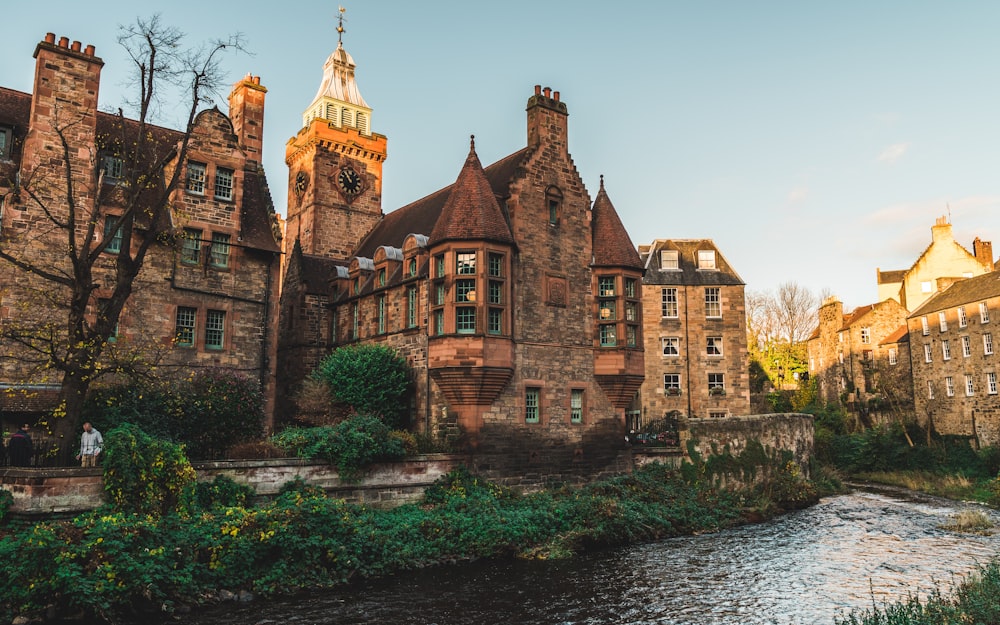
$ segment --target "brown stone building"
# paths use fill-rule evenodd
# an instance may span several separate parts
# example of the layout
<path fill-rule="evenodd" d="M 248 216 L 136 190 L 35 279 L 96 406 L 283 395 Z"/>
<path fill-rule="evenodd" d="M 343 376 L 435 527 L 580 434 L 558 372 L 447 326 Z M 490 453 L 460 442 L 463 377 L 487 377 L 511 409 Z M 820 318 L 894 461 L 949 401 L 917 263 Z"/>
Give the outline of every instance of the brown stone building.
<path fill-rule="evenodd" d="M 643 424 L 668 416 L 679 415 L 693 418 L 747 415 L 750 411 L 747 338 L 743 281 L 710 239 L 661 239 L 638 248 L 645 271 L 642 289 L 642 315 L 644 330 L 646 375 L 641 391 L 641 417 L 633 415 L 634 421 Z"/>
<path fill-rule="evenodd" d="M 1000 341 L 1000 331 L 994 332 L 1000 318 L 1000 273 L 989 273 L 957 282 L 929 299 L 906 320 L 912 352 L 913 385 L 917 420 L 923 424 L 929 423 L 937 433 L 973 437 L 976 443 L 983 446 L 1000 444 L 1000 396 L 998 392 L 998 366 L 995 341 Z"/>
<path fill-rule="evenodd" d="M 869 399 L 880 394 L 878 367 L 890 367 L 892 372 L 908 368 L 908 362 L 899 357 L 900 330 L 905 324 L 907 312 L 896 300 L 890 299 L 874 304 L 859 307 L 845 315 L 843 311 L 843 304 L 835 297 L 829 297 L 819 307 L 819 323 L 808 341 L 809 371 L 811 377 L 816 380 L 819 397 L 824 402 L 838 402 L 842 399 L 865 408 Z M 885 375 L 883 380 L 888 384 L 889 376 Z"/>
<path fill-rule="evenodd" d="M 537 87 L 527 101 L 527 145 L 484 169 L 473 145 L 453 184 L 384 215 L 381 209 L 382 164 L 386 153 L 386 137 L 372 132 L 372 113 L 357 89 L 354 60 L 340 44 L 327 61 L 319 91 L 303 116 L 304 127 L 287 145 L 290 184 L 287 238 L 294 241 L 282 293 L 278 373 L 281 407 L 293 414 L 295 393 L 305 375 L 333 348 L 357 342 L 377 342 L 392 346 L 405 355 L 414 373 L 413 428 L 431 433 L 457 428 L 483 459 L 480 470 L 510 462 L 531 471 L 600 467 L 614 462 L 623 445 L 624 411 L 643 381 L 640 260 L 602 184 L 593 202 L 570 157 L 567 142 L 568 110 L 559 93 Z"/>
<path fill-rule="evenodd" d="M 258 78 L 249 76 L 233 86 L 229 117 L 214 108 L 197 114 L 184 161 L 176 162 L 183 133 L 150 125 L 143 133 L 136 121 L 97 111 L 102 62 L 93 48 L 49 34 L 36 48 L 35 84 L 31 94 L 0 88 L 0 247 L 35 266 L 55 273 L 66 272 L 67 230 L 52 227 L 53 221 L 65 220 L 75 206 L 76 240 L 92 225 L 97 257 L 94 278 L 99 287 L 88 300 L 88 323 L 95 324 L 113 283 L 116 265 L 127 260 L 122 254 L 140 245 L 138 233 L 154 225 L 138 217 L 130 238 L 116 220 L 130 191 L 130 171 L 143 165 L 125 160 L 122 145 L 146 140 L 149 158 L 167 159 L 167 172 L 183 166 L 179 188 L 173 191 L 163 235 L 150 248 L 105 353 L 110 368 L 127 359 L 156 367 L 158 374 L 186 374 L 201 367 L 225 367 L 260 379 L 267 396 L 272 397 L 280 254 L 275 215 L 260 159 L 265 92 Z M 36 332 L 44 326 L 64 328 L 69 290 L 0 260 L 0 321 L 5 329 L 20 328 Z M 4 340 L 0 362 L 0 407 L 8 420 L 28 417 L 21 413 L 51 408 L 60 379 L 13 340 Z M 66 182 L 67 168 L 71 172 L 72 194 Z M 67 145 L 61 148 L 60 128 Z M 155 181 L 150 189 L 166 188 Z M 54 340 L 66 340 L 58 330 Z"/>

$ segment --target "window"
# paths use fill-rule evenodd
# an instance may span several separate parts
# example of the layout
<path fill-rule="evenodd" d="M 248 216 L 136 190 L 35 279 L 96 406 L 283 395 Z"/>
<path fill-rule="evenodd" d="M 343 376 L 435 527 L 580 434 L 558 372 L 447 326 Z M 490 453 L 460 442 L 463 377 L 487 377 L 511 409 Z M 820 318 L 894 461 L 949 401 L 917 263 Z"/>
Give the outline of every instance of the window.
<path fill-rule="evenodd" d="M 971 343 L 969 335 L 961 337 L 963 357 L 971 357 Z"/>
<path fill-rule="evenodd" d="M 201 163 L 192 162 L 188 161 L 187 172 L 186 189 L 191 193 L 199 195 L 204 195 L 206 172 L 206 165 Z"/>
<path fill-rule="evenodd" d="M 636 347 L 638 342 L 637 338 L 638 336 L 638 326 L 632 325 L 626 325 L 626 347 Z"/>
<path fill-rule="evenodd" d="M 525 389 L 525 423 L 538 423 L 540 419 L 540 388 L 529 387 Z"/>
<path fill-rule="evenodd" d="M 475 333 L 476 327 L 476 309 L 473 307 L 456 307 L 456 332 L 460 334 L 471 334 Z"/>
<path fill-rule="evenodd" d="M 583 401 L 584 391 L 581 389 L 571 389 L 570 400 L 570 423 L 582 423 L 583 417 Z"/>
<path fill-rule="evenodd" d="M 967 316 L 965 306 L 959 306 L 957 310 L 959 326 L 961 328 L 967 327 Z"/>
<path fill-rule="evenodd" d="M 214 194 L 216 199 L 229 201 L 233 199 L 234 179 L 234 170 L 217 167 L 215 175 L 215 185 Z"/>
<path fill-rule="evenodd" d="M 866 362 L 872 362 L 874 358 L 874 354 L 873 350 L 867 349 L 869 350 L 863 350 L 862 353 L 863 360 Z"/>
<path fill-rule="evenodd" d="M 417 290 L 416 286 L 411 286 L 407 288 L 407 328 L 413 328 L 417 326 L 417 308 L 418 304 L 417 299 Z"/>
<path fill-rule="evenodd" d="M 660 265 L 661 269 L 672 270 L 679 270 L 679 262 L 678 251 L 674 250 L 660 250 Z"/>
<path fill-rule="evenodd" d="M 940 332 L 946 332 L 948 327 L 947 323 L 946 316 L 945 312 L 938 312 L 939 322 L 939 328 Z"/>
<path fill-rule="evenodd" d="M 385 286 L 386 280 L 386 270 L 383 268 L 378 270 L 377 275 L 378 286 L 381 287 Z"/>
<path fill-rule="evenodd" d="M 616 293 L 615 288 L 615 276 L 601 276 L 599 279 L 599 297 L 614 297 Z"/>
<path fill-rule="evenodd" d="M 442 310 L 434 311 L 434 335 L 440 336 L 444 334 L 444 314 Z"/>
<path fill-rule="evenodd" d="M 444 277 L 445 273 L 445 261 L 443 255 L 439 255 L 435 257 L 435 277 Z"/>
<path fill-rule="evenodd" d="M 488 272 L 490 277 L 503 277 L 504 273 L 504 256 L 501 254 L 493 253 L 489 253 L 488 258 Z"/>
<path fill-rule="evenodd" d="M 473 302 L 476 300 L 475 287 L 475 279 L 460 279 L 455 281 L 455 302 Z"/>
<path fill-rule="evenodd" d="M 964 379 L 965 377 L 965 392 L 966 396 L 974 396 L 973 377 L 969 374 L 965 374 Z"/>
<path fill-rule="evenodd" d="M 354 302 L 352 309 L 352 321 L 351 338 L 356 341 L 359 337 L 359 327 L 360 323 L 359 306 L 359 302 Z"/>
<path fill-rule="evenodd" d="M 223 349 L 224 345 L 224 335 L 225 319 L 226 315 L 225 311 L 213 310 L 208 310 L 206 316 L 205 345 L 206 349 Z"/>
<path fill-rule="evenodd" d="M 922 334 L 926 337 L 929 333 L 929 325 L 928 320 L 926 316 L 922 316 L 921 319 Z"/>
<path fill-rule="evenodd" d="M 503 282 L 492 280 L 488 281 L 488 304 L 503 304 Z"/>
<path fill-rule="evenodd" d="M 953 378 L 954 377 L 948 376 L 945 378 L 946 390 L 946 395 L 949 397 L 953 397 L 955 393 L 955 390 Z"/>
<path fill-rule="evenodd" d="M 995 372 L 987 372 L 986 375 L 987 392 L 991 395 L 997 395 L 997 380 Z"/>
<path fill-rule="evenodd" d="M 698 269 L 716 269 L 716 258 L 714 250 L 700 250 L 697 252 L 698 260 Z"/>
<path fill-rule="evenodd" d="M 679 337 L 661 337 L 662 355 L 665 357 L 675 357 L 679 356 Z"/>
<path fill-rule="evenodd" d="M 680 374 L 674 373 L 664 374 L 664 390 L 666 395 L 680 395 L 681 387 L 681 378 Z"/>
<path fill-rule="evenodd" d="M 187 347 L 193 347 L 195 334 L 196 320 L 196 309 L 188 307 L 178 307 L 176 312 L 175 333 L 175 342 L 178 346 Z"/>
<path fill-rule="evenodd" d="M 928 399 L 934 399 L 934 394 L 933 383 L 930 379 L 927 382 L 928 395 Z"/>
<path fill-rule="evenodd" d="M 107 321 L 107 311 L 110 304 L 110 299 L 106 298 L 99 298 L 97 302 L 97 309 L 100 322 L 101 321 Z M 119 334 L 119 328 L 117 322 L 113 328 L 112 328 L 107 340 L 109 342 L 116 342 Z"/>
<path fill-rule="evenodd" d="M 635 299 L 637 290 L 637 283 L 636 279 L 632 278 L 625 278 L 624 281 L 625 298 Z"/>
<path fill-rule="evenodd" d="M 942 348 L 943 361 L 944 359 L 946 361 L 951 359 L 950 344 L 949 340 L 944 340 L 941 342 Z"/>
<path fill-rule="evenodd" d="M 709 411 L 709 418 L 724 418 L 728 416 L 727 412 L 723 411 Z"/>
<path fill-rule="evenodd" d="M 710 394 L 724 394 L 725 390 L 724 377 L 724 373 L 708 373 L 708 386 Z"/>
<path fill-rule="evenodd" d="M 890 365 L 896 365 L 898 361 L 898 352 L 896 348 L 889 348 L 888 353 L 888 360 Z"/>
<path fill-rule="evenodd" d="M 443 282 L 435 283 L 435 294 L 434 305 L 443 305 L 445 302 L 445 286 Z"/>
<path fill-rule="evenodd" d="M 843 352 L 838 352 L 838 356 L 839 364 L 843 365 L 844 363 L 844 356 Z"/>
<path fill-rule="evenodd" d="M 410 259 L 409 264 L 408 272 L 409 276 L 413 277 L 417 275 L 417 259 Z"/>
<path fill-rule="evenodd" d="M 711 318 L 722 318 L 721 308 L 720 289 L 717 287 L 710 287 L 705 289 L 705 303 L 706 317 Z"/>
<path fill-rule="evenodd" d="M 929 363 L 932 362 L 932 353 L 930 344 L 924 344 L 924 350 L 925 362 Z"/>
<path fill-rule="evenodd" d="M 617 319 L 617 308 L 615 300 L 601 300 L 600 305 L 600 318 L 605 321 Z"/>
<path fill-rule="evenodd" d="M 230 256 L 230 235 L 223 233 L 213 233 L 210 251 L 210 258 L 211 266 L 215 268 L 228 268 Z"/>
<path fill-rule="evenodd" d="M 616 336 L 616 330 L 615 325 L 600 325 L 600 345 L 603 347 L 613 347 L 617 345 Z"/>
<path fill-rule="evenodd" d="M 989 312 L 988 307 L 986 302 L 980 302 L 979 305 L 980 315 L 980 319 L 981 323 L 985 323 L 989 322 Z"/>
<path fill-rule="evenodd" d="M 476 272 L 476 252 L 463 252 L 456 254 L 456 273 L 462 275 L 474 275 Z"/>
<path fill-rule="evenodd" d="M 993 345 L 991 333 L 985 333 L 983 335 L 984 355 L 993 355 Z"/>
<path fill-rule="evenodd" d="M 0 126 L 0 159 L 9 160 L 11 157 L 13 138 L 12 128 L 8 126 Z"/>
<path fill-rule="evenodd" d="M 559 224 L 561 207 L 563 199 L 561 191 L 556 186 L 550 186 L 545 190 L 546 204 L 548 208 L 548 218 L 550 226 L 556 226 Z"/>
<path fill-rule="evenodd" d="M 861 344 L 871 344 L 871 333 L 869 327 L 861 327 Z"/>
<path fill-rule="evenodd" d="M 711 337 L 706 337 L 706 354 L 709 356 L 721 357 L 723 354 L 723 341 L 722 337 L 715 336 Z"/>
<path fill-rule="evenodd" d="M 380 295 L 377 299 L 377 331 L 379 334 L 383 334 L 387 332 L 386 303 L 386 295 Z"/>
<path fill-rule="evenodd" d="M 498 335 L 503 334 L 503 309 L 495 308 L 488 308 L 488 318 L 487 329 L 489 334 Z"/>
<path fill-rule="evenodd" d="M 921 281 L 921 293 L 932 293 L 932 281 Z"/>
<path fill-rule="evenodd" d="M 662 296 L 661 307 L 662 317 L 669 318 L 678 318 L 678 309 L 677 288 L 674 287 L 662 288 Z"/>
<path fill-rule="evenodd" d="M 181 262 L 187 264 L 198 264 L 200 260 L 200 255 L 202 231 L 200 229 L 184 228 L 184 238 L 182 242 L 181 257 Z"/>
<path fill-rule="evenodd" d="M 100 170 L 103 174 L 103 182 L 113 184 L 123 177 L 124 173 L 124 160 L 117 156 L 110 154 L 102 154 L 100 158 Z"/>
<path fill-rule="evenodd" d="M 105 217 L 104 228 L 104 240 L 108 242 L 104 251 L 110 253 L 120 253 L 122 246 L 122 227 L 113 228 L 118 217 L 110 215 Z"/>

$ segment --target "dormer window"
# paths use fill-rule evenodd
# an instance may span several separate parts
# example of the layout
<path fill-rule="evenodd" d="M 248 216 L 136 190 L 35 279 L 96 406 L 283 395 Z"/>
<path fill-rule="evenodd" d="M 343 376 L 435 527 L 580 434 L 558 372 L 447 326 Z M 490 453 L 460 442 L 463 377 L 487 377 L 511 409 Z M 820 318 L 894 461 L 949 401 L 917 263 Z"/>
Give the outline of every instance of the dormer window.
<path fill-rule="evenodd" d="M 677 250 L 660 250 L 660 265 L 661 269 L 670 270 L 675 270 L 679 269 L 679 256 Z"/>
<path fill-rule="evenodd" d="M 546 204 L 548 208 L 548 220 L 550 226 L 558 226 L 560 219 L 561 207 L 563 200 L 563 196 L 560 190 L 554 186 L 549 186 L 546 190 Z"/>
<path fill-rule="evenodd" d="M 698 268 L 704 270 L 712 270 L 716 269 L 716 256 L 714 250 L 699 250 L 697 254 L 698 256 Z"/>
<path fill-rule="evenodd" d="M 411 277 L 415 277 L 417 274 L 417 261 L 415 258 L 411 258 L 408 264 L 408 275 Z"/>

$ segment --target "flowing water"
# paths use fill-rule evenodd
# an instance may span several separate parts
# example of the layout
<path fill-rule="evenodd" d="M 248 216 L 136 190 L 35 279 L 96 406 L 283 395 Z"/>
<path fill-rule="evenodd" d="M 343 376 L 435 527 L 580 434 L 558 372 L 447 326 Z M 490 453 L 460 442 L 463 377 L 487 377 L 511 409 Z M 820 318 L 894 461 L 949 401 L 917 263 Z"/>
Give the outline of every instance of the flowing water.
<path fill-rule="evenodd" d="M 837 615 L 915 594 L 923 596 L 935 586 L 947 590 L 978 565 L 1000 552 L 1000 536 L 977 536 L 940 530 L 956 512 L 973 506 L 902 492 L 859 492 L 825 499 L 810 509 L 792 513 L 766 523 L 745 526 L 721 532 L 586 554 L 566 560 L 481 562 L 416 571 L 391 579 L 343 590 L 299 595 L 292 599 L 220 606 L 183 617 L 180 622 L 203 625 L 248 624 L 332 625 L 373 623 L 426 625 L 561 624 L 833 624 Z M 1000 514 L 977 507 L 987 513 L 1000 528 Z"/>

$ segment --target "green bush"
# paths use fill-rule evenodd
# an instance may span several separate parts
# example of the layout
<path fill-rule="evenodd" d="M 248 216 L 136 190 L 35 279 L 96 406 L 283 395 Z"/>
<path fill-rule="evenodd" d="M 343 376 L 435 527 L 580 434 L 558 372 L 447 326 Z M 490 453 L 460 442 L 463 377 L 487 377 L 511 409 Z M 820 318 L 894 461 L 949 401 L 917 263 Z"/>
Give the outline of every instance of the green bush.
<path fill-rule="evenodd" d="M 0 522 L 6 519 L 8 513 L 13 503 L 13 497 L 10 491 L 4 489 L 0 489 Z"/>
<path fill-rule="evenodd" d="M 183 490 L 194 484 L 196 476 L 180 445 L 151 437 L 134 424 L 124 424 L 106 433 L 103 457 L 104 482 L 111 506 L 121 512 L 162 515 L 175 511 Z"/>
<path fill-rule="evenodd" d="M 312 375 L 326 384 L 336 402 L 348 406 L 355 412 L 378 416 L 393 428 L 405 428 L 409 393 L 411 387 L 409 369 L 405 359 L 391 348 L 382 345 L 366 344 L 346 346 L 337 349 L 321 362 Z"/>
<path fill-rule="evenodd" d="M 326 461 L 337 467 L 343 479 L 355 479 L 363 468 L 375 462 L 398 459 L 405 456 L 404 444 L 401 438 L 393 435 L 388 425 L 378 418 L 370 415 L 356 414 L 336 425 L 310 428 L 289 428 L 272 437 L 272 442 L 281 448 L 301 457 Z"/>
<path fill-rule="evenodd" d="M 208 369 L 199 371 L 184 381 L 141 381 L 93 389 L 84 407 L 83 418 L 104 433 L 126 423 L 135 424 L 155 438 L 184 444 L 189 456 L 198 459 L 220 459 L 228 446 L 254 440 L 262 435 L 264 418 L 262 393 L 256 380 L 226 369 Z"/>

